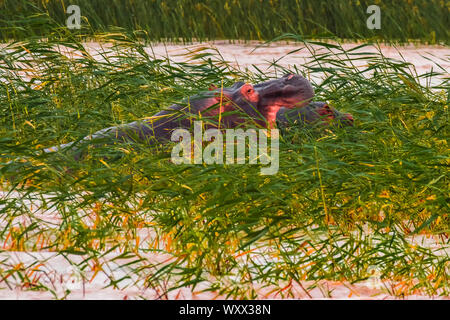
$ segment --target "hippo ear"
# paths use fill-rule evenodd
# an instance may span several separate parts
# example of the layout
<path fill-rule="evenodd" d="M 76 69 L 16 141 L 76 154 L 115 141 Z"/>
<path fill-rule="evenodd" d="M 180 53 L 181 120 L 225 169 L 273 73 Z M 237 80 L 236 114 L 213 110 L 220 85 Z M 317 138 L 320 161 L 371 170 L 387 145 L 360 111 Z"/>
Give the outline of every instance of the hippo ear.
<path fill-rule="evenodd" d="M 212 84 L 211 83 L 208 89 L 209 91 L 213 91 L 218 89 L 218 87 L 216 85 Z"/>
<path fill-rule="evenodd" d="M 254 87 L 250 84 L 247 83 L 243 85 L 240 90 L 241 94 L 245 97 L 245 99 L 251 102 L 258 102 L 259 100 L 259 96 L 257 92 L 255 91 Z"/>

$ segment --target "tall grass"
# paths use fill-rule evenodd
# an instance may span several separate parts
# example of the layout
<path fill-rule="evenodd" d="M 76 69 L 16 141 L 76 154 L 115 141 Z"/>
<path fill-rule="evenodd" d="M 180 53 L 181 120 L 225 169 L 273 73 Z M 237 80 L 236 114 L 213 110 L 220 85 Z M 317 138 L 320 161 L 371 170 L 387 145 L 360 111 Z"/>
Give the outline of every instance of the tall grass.
<path fill-rule="evenodd" d="M 333 38 L 354 40 L 369 39 L 391 42 L 406 42 L 414 40 L 426 43 L 449 43 L 450 9 L 448 1 L 436 0 L 388 0 L 375 2 L 381 9 L 381 30 L 368 30 L 366 23 L 369 16 L 366 12 L 368 6 L 375 3 L 365 0 L 341 0 L 337 1 L 317 0 L 239 0 L 211 0 L 203 1 L 183 0 L 179 1 L 112 0 L 108 1 L 96 0 L 4 0 L 0 2 L 0 28 L 2 40 L 25 38 L 31 34 L 44 36 L 52 30 L 54 23 L 64 24 L 69 15 L 66 12 L 68 5 L 80 5 L 84 32 L 97 33 L 122 28 L 126 30 L 142 30 L 141 37 L 154 41 L 182 41 L 228 39 L 259 40 L 269 40 L 284 33 L 293 33 L 301 35 L 303 39 Z"/>
<path fill-rule="evenodd" d="M 41 154 L 42 148 L 76 140 L 99 129 L 145 117 L 215 83 L 229 85 L 238 80 L 256 82 L 267 79 L 267 74 L 234 69 L 218 55 L 199 52 L 186 64 L 155 58 L 137 39 L 125 34 L 103 34 L 103 40 L 115 44 L 104 50 L 102 59 L 94 58 L 72 34 L 54 31 L 45 41 L 31 37 L 24 41 L 11 43 L 0 50 L 0 177 L 4 194 L 0 199 L 0 251 L 53 251 L 87 272 L 107 274 L 112 288 L 127 286 L 131 282 L 144 287 L 158 288 L 162 294 L 183 286 L 198 287 L 236 298 L 254 298 L 257 286 L 274 288 L 289 296 L 289 290 L 281 291 L 290 282 L 330 280 L 358 282 L 371 277 L 370 268 L 376 266 L 384 279 L 391 279 L 397 284 L 387 289 L 394 295 L 417 293 L 449 295 L 448 255 L 450 223 L 448 203 L 448 114 L 449 92 L 445 69 L 418 76 L 412 64 L 386 58 L 380 53 L 365 53 L 368 64 L 360 69 L 351 65 L 356 51 L 320 42 L 304 42 L 315 59 L 290 71 L 303 73 L 313 79 L 319 74 L 325 77 L 323 82 L 314 84 L 318 100 L 329 101 L 339 109 L 354 114 L 355 127 L 307 131 L 292 129 L 284 133 L 280 146 L 280 172 L 272 176 L 261 176 L 259 165 L 175 165 L 170 163 L 170 146 L 151 148 L 142 144 L 118 145 L 90 150 L 86 158 L 78 163 L 65 153 Z M 0 287 L 12 286 L 14 281 L 27 288 L 56 292 L 38 276 L 45 261 L 17 265 L 6 259 L 0 262 Z M 439 247 L 430 247 L 412 240 L 424 236 L 439 243 Z M 107 266 L 116 262 L 123 275 L 118 279 Z M 422 85 L 421 79 L 443 79 L 438 86 Z M 271 69 L 279 74 L 289 71 L 274 64 Z M 63 46 L 75 52 L 71 57 L 61 53 Z M 163 255 L 165 260 L 153 259 L 151 254 Z M 284 38 L 302 40 L 299 36 L 291 35 Z M 57 215 L 50 222 L 46 216 Z M 120 157 L 103 157 L 112 153 Z"/>

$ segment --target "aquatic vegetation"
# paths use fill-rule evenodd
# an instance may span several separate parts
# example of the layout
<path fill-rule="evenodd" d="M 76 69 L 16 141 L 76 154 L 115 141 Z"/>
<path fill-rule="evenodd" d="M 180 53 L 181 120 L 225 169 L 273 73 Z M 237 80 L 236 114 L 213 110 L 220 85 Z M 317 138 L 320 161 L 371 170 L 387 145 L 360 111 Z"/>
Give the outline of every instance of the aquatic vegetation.
<path fill-rule="evenodd" d="M 117 28 L 124 30 L 141 30 L 140 37 L 154 41 L 180 41 L 230 39 L 257 40 L 270 40 L 284 33 L 294 33 L 300 35 L 304 39 L 334 38 L 352 40 L 375 39 L 388 42 L 401 42 L 418 41 L 432 44 L 449 41 L 450 9 L 448 1 L 438 0 L 391 0 L 387 1 L 349 0 L 332 1 L 324 0 L 210 0 L 204 1 L 182 0 L 175 1 L 167 0 L 150 1 L 142 0 L 109 0 L 107 4 L 101 0 L 2 0 L 0 4 L 0 39 L 26 38 L 30 35 L 38 35 L 45 36 L 55 28 L 55 24 L 64 25 L 68 16 L 67 11 L 68 5 L 79 5 L 81 10 L 83 33 L 113 32 Z M 367 7 L 374 4 L 379 5 L 381 12 L 381 30 L 370 30 L 366 24 L 368 18 Z"/>
<path fill-rule="evenodd" d="M 288 70 L 275 64 L 271 67 L 274 73 L 296 72 L 314 80 L 319 74 L 324 81 L 314 83 L 317 101 L 328 101 L 338 109 L 355 115 L 354 127 L 302 130 L 292 128 L 284 132 L 280 144 L 280 162 L 278 175 L 260 176 L 260 165 L 175 165 L 170 162 L 170 146 L 149 147 L 139 143 L 88 149 L 86 158 L 75 162 L 69 153 L 42 154 L 43 148 L 80 139 L 102 128 L 143 118 L 214 84 L 230 85 L 238 80 L 254 82 L 268 79 L 268 73 L 235 69 L 218 54 L 198 51 L 182 63 L 156 57 L 131 33 L 104 33 L 101 38 L 107 44 L 95 58 L 77 37 L 59 28 L 46 39 L 32 38 L 7 44 L 0 49 L 0 178 L 2 183 L 0 201 L 0 251 L 52 252 L 67 259 L 80 270 L 90 271 L 89 282 L 101 273 L 108 277 L 110 287 L 118 288 L 132 284 L 159 289 L 162 295 L 179 287 L 201 287 L 234 298 L 256 297 L 256 287 L 274 287 L 281 292 L 289 282 L 331 280 L 355 283 L 370 278 L 373 266 L 378 269 L 382 280 L 395 280 L 400 286 L 388 289 L 396 296 L 420 292 L 429 295 L 449 295 L 449 280 L 448 135 L 448 73 L 439 69 L 419 77 L 411 64 L 386 58 L 381 53 L 363 52 L 367 65 L 355 67 L 356 49 L 345 50 L 338 45 L 318 42 L 302 42 L 316 59 Z M 45 261 L 34 261 L 28 265 L 0 260 L 0 286 L 7 287 L 12 279 L 33 290 L 55 290 L 40 277 Z M 283 39 L 302 40 L 296 35 L 285 35 Z M 422 237 L 433 244 L 420 243 Z"/>

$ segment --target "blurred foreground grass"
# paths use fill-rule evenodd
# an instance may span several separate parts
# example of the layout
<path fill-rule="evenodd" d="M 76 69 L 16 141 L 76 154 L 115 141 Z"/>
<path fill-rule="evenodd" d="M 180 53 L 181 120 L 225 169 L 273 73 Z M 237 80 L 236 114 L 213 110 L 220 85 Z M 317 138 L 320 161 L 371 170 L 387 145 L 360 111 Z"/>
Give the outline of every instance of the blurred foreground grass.
<path fill-rule="evenodd" d="M 368 63 L 359 69 L 353 66 L 355 50 L 345 51 L 338 46 L 315 42 L 314 46 L 328 49 L 318 54 L 308 42 L 304 43 L 316 59 L 294 70 L 312 78 L 318 74 L 324 76 L 324 82 L 314 84 L 318 100 L 331 102 L 336 108 L 354 114 L 355 126 L 350 128 L 314 131 L 288 130 L 280 143 L 280 172 L 272 176 L 260 176 L 260 165 L 172 165 L 168 146 L 151 148 L 144 145 L 120 145 L 92 150 L 86 160 L 75 162 L 68 155 L 35 153 L 42 148 L 79 139 L 102 128 L 143 118 L 188 96 L 208 88 L 211 83 L 229 85 L 238 80 L 257 82 L 267 79 L 267 74 L 234 69 L 218 55 L 197 52 L 186 64 L 155 58 L 132 35 L 104 34 L 102 40 L 115 44 L 105 49 L 102 58 L 93 58 L 74 37 L 58 35 L 45 42 L 34 38 L 9 44 L 0 50 L 0 174 L 3 192 L 0 202 L 0 251 L 56 251 L 71 261 L 72 256 L 83 256 L 83 261 L 74 263 L 82 270 L 92 269 L 109 275 L 111 287 L 121 287 L 128 279 L 165 292 L 179 287 L 206 284 L 206 289 L 237 298 L 255 298 L 255 284 L 283 289 L 289 281 L 313 280 L 362 281 L 371 276 L 371 268 L 377 267 L 382 278 L 397 281 L 401 286 L 388 289 L 395 295 L 418 293 L 429 295 L 449 295 L 449 249 L 448 126 L 448 74 L 441 70 L 421 76 L 429 80 L 440 76 L 441 84 L 433 87 L 421 85 L 413 65 L 368 52 L 364 56 Z M 40 262 L 16 266 L 0 260 L 0 286 L 4 286 L 14 279 L 27 288 L 53 291 L 52 287 L 29 274 L 31 269 L 38 275 Z M 105 265 L 127 259 L 121 267 L 127 275 L 120 279 L 110 276 Z M 150 252 L 170 257 L 162 262 L 145 258 Z M 440 245 L 430 247 L 412 240 L 423 238 Z M 121 154 L 117 160 L 102 160 L 105 153 Z M 288 70 L 273 64 L 272 71 L 282 74 Z M 61 53 L 63 47 L 74 51 L 72 57 Z"/>
<path fill-rule="evenodd" d="M 0 5 L 0 40 L 24 39 L 31 35 L 46 36 L 55 28 L 55 24 L 64 25 L 68 17 L 67 8 L 71 5 L 79 5 L 82 17 L 83 33 L 92 35 L 101 32 L 111 32 L 116 28 L 127 30 L 140 30 L 143 38 L 153 41 L 185 41 L 226 39 L 259 40 L 270 40 L 284 33 L 294 33 L 300 35 L 305 39 L 334 38 L 351 40 L 376 39 L 380 41 L 406 43 L 414 40 L 429 44 L 444 43 L 448 44 L 450 37 L 450 6 L 448 1 L 438 0 L 385 0 L 381 1 L 363 0 L 269 0 L 208 0 L 204 1 L 186 0 L 108 0 L 1 0 Z M 369 30 L 366 23 L 370 15 L 366 11 L 369 5 L 379 5 L 381 12 L 381 30 Z"/>

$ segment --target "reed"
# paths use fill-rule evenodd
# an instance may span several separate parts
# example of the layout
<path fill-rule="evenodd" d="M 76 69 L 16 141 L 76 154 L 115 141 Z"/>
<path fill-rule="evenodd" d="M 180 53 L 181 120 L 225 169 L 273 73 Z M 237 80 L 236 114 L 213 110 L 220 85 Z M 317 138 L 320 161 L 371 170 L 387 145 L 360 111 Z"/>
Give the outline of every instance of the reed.
<path fill-rule="evenodd" d="M 80 6 L 83 19 L 83 28 L 93 34 L 106 31 L 112 32 L 116 28 L 127 30 L 142 30 L 141 37 L 153 41 L 195 41 L 223 39 L 260 40 L 270 40 L 284 33 L 294 33 L 302 36 L 302 39 L 318 39 L 331 38 L 346 39 L 351 41 L 369 39 L 381 41 L 406 43 L 412 41 L 434 44 L 439 43 L 448 43 L 450 38 L 449 29 L 450 8 L 448 2 L 440 0 L 416 0 L 400 1 L 396 0 L 376 1 L 381 10 L 381 30 L 371 30 L 367 28 L 366 21 L 369 16 L 366 12 L 367 8 L 374 1 L 362 0 L 341 0 L 337 1 L 317 0 L 276 0 L 272 1 L 254 0 L 210 0 L 204 1 L 182 0 L 173 1 L 119 0 L 104 1 L 97 0 L 4 0 L 0 2 L 0 39 L 25 38 L 31 34 L 44 36 L 51 31 L 54 26 L 53 22 L 64 24 L 68 16 L 66 12 L 68 6 L 74 4 Z"/>

